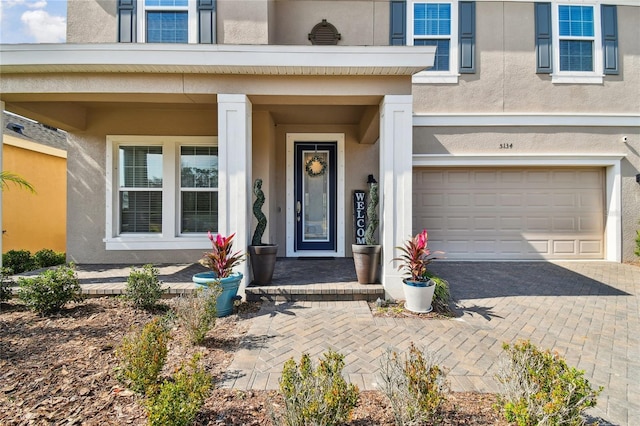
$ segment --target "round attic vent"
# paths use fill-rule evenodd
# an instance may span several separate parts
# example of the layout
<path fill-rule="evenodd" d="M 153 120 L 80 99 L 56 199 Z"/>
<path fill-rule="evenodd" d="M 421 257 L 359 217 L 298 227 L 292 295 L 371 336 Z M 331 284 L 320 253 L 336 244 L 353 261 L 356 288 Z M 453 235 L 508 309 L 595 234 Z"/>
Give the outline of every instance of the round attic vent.
<path fill-rule="evenodd" d="M 326 19 L 322 19 L 322 21 L 314 26 L 311 32 L 308 36 L 308 39 L 311 41 L 312 45 L 337 45 L 341 37 L 334 25 L 328 23 Z"/>

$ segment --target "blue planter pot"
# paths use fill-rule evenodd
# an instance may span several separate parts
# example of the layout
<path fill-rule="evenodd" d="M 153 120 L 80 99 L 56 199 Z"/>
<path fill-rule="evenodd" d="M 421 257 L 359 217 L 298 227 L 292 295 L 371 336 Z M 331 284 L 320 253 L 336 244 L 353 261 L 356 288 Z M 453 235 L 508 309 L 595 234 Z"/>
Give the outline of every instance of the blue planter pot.
<path fill-rule="evenodd" d="M 236 298 L 243 274 L 239 272 L 234 272 L 228 277 L 220 279 L 222 293 L 217 298 L 216 305 L 217 317 L 223 317 L 229 315 L 233 312 L 233 303 Z M 209 284 L 213 283 L 217 280 L 216 276 L 212 271 L 195 274 L 192 278 L 193 282 L 198 286 L 207 288 Z"/>

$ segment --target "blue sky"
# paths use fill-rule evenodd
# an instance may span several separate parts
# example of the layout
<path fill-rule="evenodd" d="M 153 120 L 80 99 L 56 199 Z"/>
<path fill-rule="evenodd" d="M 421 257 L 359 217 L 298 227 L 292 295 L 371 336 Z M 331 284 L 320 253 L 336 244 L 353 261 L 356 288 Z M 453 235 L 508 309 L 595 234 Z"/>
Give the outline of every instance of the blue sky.
<path fill-rule="evenodd" d="M 64 43 L 66 39 L 66 16 L 67 0 L 0 0 L 0 43 L 14 44 L 19 43 Z"/>

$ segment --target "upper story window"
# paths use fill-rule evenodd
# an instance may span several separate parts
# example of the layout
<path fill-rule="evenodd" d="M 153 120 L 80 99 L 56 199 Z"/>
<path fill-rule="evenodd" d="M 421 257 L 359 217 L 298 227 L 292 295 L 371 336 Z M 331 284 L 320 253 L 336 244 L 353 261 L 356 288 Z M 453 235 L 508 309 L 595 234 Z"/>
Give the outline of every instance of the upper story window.
<path fill-rule="evenodd" d="M 139 10 L 144 12 L 138 14 L 139 35 L 139 39 L 148 43 L 197 43 L 197 10 L 195 1 L 183 0 L 138 0 Z"/>
<path fill-rule="evenodd" d="M 537 73 L 550 73 L 554 83 L 571 83 L 602 84 L 604 74 L 618 74 L 617 21 L 617 10 L 615 5 L 601 5 L 595 2 L 591 3 L 587 1 L 573 2 L 569 0 L 559 2 L 547 3 L 535 3 Z"/>
<path fill-rule="evenodd" d="M 436 46 L 436 54 L 433 68 L 414 75 L 414 82 L 431 83 L 456 83 L 458 79 L 458 2 L 428 1 L 416 1 L 407 3 L 407 30 L 407 45 Z"/>
<path fill-rule="evenodd" d="M 126 43 L 189 43 L 212 44 L 216 42 L 216 0 L 117 0 L 118 34 L 117 42 Z"/>

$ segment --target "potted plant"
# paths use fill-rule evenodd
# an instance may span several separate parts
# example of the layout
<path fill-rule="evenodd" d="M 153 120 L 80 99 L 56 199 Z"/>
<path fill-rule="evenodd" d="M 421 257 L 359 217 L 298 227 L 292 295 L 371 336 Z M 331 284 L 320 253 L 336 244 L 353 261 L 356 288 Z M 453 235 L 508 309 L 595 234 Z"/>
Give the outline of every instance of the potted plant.
<path fill-rule="evenodd" d="M 253 192 L 256 198 L 253 205 L 253 213 L 257 220 L 257 224 L 252 239 L 252 243 L 249 247 L 249 254 L 251 266 L 253 274 L 253 284 L 262 285 L 270 284 L 272 281 L 277 255 L 278 248 L 277 244 L 262 244 L 262 237 L 267 225 L 267 219 L 265 215 L 262 211 L 262 207 L 265 201 L 265 196 L 262 190 L 262 179 L 255 179 L 253 187 Z"/>
<path fill-rule="evenodd" d="M 237 299 L 237 294 L 243 275 L 241 272 L 234 272 L 233 268 L 244 261 L 244 255 L 239 251 L 233 252 L 232 249 L 234 233 L 227 237 L 225 237 L 219 234 L 215 236 L 208 231 L 208 237 L 212 243 L 212 252 L 206 252 L 200 262 L 203 265 L 211 269 L 211 271 L 199 273 L 195 274 L 192 279 L 195 284 L 207 288 L 219 282 L 222 290 L 221 294 L 217 298 L 217 303 L 216 308 L 218 317 L 227 316 L 233 312 L 233 301 Z"/>
<path fill-rule="evenodd" d="M 371 174 L 368 179 L 369 187 L 369 194 L 366 215 L 367 221 L 367 226 L 365 232 L 365 244 L 352 244 L 352 249 L 357 278 L 360 284 L 377 283 L 378 269 L 380 260 L 381 246 L 377 244 L 375 233 L 379 224 L 377 208 L 379 200 L 378 184 Z"/>
<path fill-rule="evenodd" d="M 402 262 L 397 269 L 404 270 L 407 274 L 407 278 L 403 279 L 403 288 L 405 296 L 405 307 L 410 311 L 418 313 L 424 313 L 432 311 L 432 302 L 436 286 L 435 282 L 429 278 L 429 274 L 427 268 L 428 264 L 437 259 L 428 247 L 428 235 L 426 230 L 424 230 L 405 242 L 404 246 L 396 247 L 403 252 L 402 256 L 393 260 Z"/>

